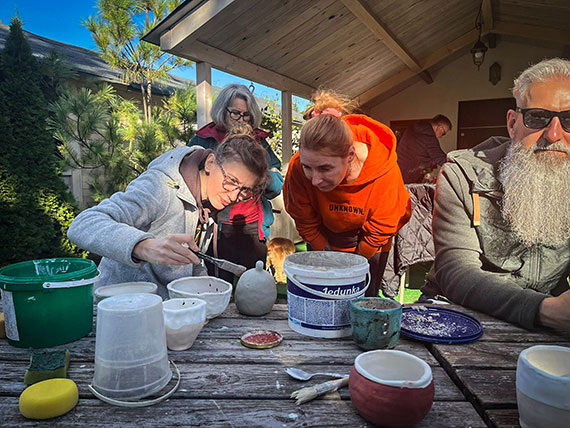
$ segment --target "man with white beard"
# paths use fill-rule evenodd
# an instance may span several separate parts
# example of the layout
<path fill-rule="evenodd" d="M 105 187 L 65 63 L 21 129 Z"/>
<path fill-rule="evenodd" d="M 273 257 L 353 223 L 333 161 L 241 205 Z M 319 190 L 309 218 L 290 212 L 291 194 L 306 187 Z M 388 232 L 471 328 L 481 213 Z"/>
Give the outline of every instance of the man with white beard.
<path fill-rule="evenodd" d="M 493 137 L 471 149 L 451 152 L 438 178 L 433 221 L 433 232 L 436 254 L 434 265 L 422 290 L 425 296 L 443 295 L 454 302 L 520 325 L 529 329 L 541 325 L 564 331 L 570 331 L 570 291 L 568 281 L 570 273 L 570 61 L 557 58 L 543 61 L 523 71 L 514 83 L 513 93 L 518 107 L 507 112 L 507 126 L 510 138 Z"/>

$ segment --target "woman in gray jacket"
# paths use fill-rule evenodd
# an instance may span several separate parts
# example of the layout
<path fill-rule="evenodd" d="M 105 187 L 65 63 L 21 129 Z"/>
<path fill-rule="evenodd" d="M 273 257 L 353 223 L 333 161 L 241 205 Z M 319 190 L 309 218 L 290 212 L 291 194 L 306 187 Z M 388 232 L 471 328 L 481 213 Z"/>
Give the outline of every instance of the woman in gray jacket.
<path fill-rule="evenodd" d="M 101 277 L 95 287 L 129 281 L 147 281 L 156 283 L 162 296 L 167 296 L 166 285 L 172 280 L 187 276 L 207 275 L 206 271 L 193 251 L 205 251 L 216 231 L 216 213 L 231 204 L 259 196 L 267 183 L 268 167 L 264 150 L 251 135 L 251 128 L 242 126 L 227 136 L 226 140 L 214 151 L 196 147 L 180 147 L 164 154 L 151 162 L 146 172 L 131 182 L 124 192 L 118 192 L 96 206 L 82 212 L 72 223 L 68 231 L 68 238 L 78 246 L 103 257 L 99 266 Z"/>

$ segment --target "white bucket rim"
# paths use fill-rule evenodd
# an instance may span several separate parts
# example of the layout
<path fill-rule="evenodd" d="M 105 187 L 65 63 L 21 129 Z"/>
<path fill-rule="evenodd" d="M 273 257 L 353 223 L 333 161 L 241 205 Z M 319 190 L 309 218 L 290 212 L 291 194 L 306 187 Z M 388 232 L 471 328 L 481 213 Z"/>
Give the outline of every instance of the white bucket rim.
<path fill-rule="evenodd" d="M 292 254 L 286 257 L 284 261 L 284 271 L 287 275 L 287 270 L 290 272 L 304 278 L 313 278 L 317 279 L 324 278 L 353 278 L 361 275 L 364 276 L 369 272 L 369 267 L 368 260 L 363 256 L 351 253 L 336 251 L 311 251 L 307 252 L 300 252 Z M 298 263 L 296 259 L 300 259 L 308 257 L 315 258 L 321 255 L 327 256 L 332 254 L 346 259 L 352 259 L 359 262 L 354 265 L 345 267 L 333 266 L 327 266 L 304 263 Z"/>

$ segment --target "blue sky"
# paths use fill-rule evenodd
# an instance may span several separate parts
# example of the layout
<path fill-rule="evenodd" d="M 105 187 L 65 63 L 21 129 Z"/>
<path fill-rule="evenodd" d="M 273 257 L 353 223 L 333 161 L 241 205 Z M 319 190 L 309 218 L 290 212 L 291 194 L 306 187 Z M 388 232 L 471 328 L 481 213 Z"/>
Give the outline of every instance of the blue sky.
<path fill-rule="evenodd" d="M 5 25 L 9 25 L 11 18 L 17 14 L 23 22 L 23 30 L 48 38 L 93 50 L 97 50 L 89 31 L 82 26 L 82 21 L 97 13 L 96 0 L 55 0 L 51 1 L 39 0 L 0 0 L 0 19 Z M 222 87 L 230 83 L 242 83 L 249 87 L 251 81 L 213 69 L 212 74 L 212 85 Z M 256 96 L 280 100 L 280 92 L 276 90 L 254 82 Z M 174 74 L 190 79 L 195 80 L 195 68 L 175 71 Z M 306 105 L 306 101 L 294 96 L 294 101 L 302 108 Z"/>

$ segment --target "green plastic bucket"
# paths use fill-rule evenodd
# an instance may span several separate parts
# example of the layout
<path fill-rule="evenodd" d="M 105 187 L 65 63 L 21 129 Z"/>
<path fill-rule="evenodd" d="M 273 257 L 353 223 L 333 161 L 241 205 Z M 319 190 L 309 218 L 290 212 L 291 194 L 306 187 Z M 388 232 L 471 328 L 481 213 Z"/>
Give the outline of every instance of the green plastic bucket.
<path fill-rule="evenodd" d="M 55 258 L 29 261 L 13 264 L 0 269 L 0 289 L 2 296 L 2 304 L 5 317 L 6 335 L 10 344 L 17 347 L 45 348 L 74 341 L 90 333 L 93 326 L 93 283 L 98 280 L 98 271 L 94 261 L 76 258 Z"/>

